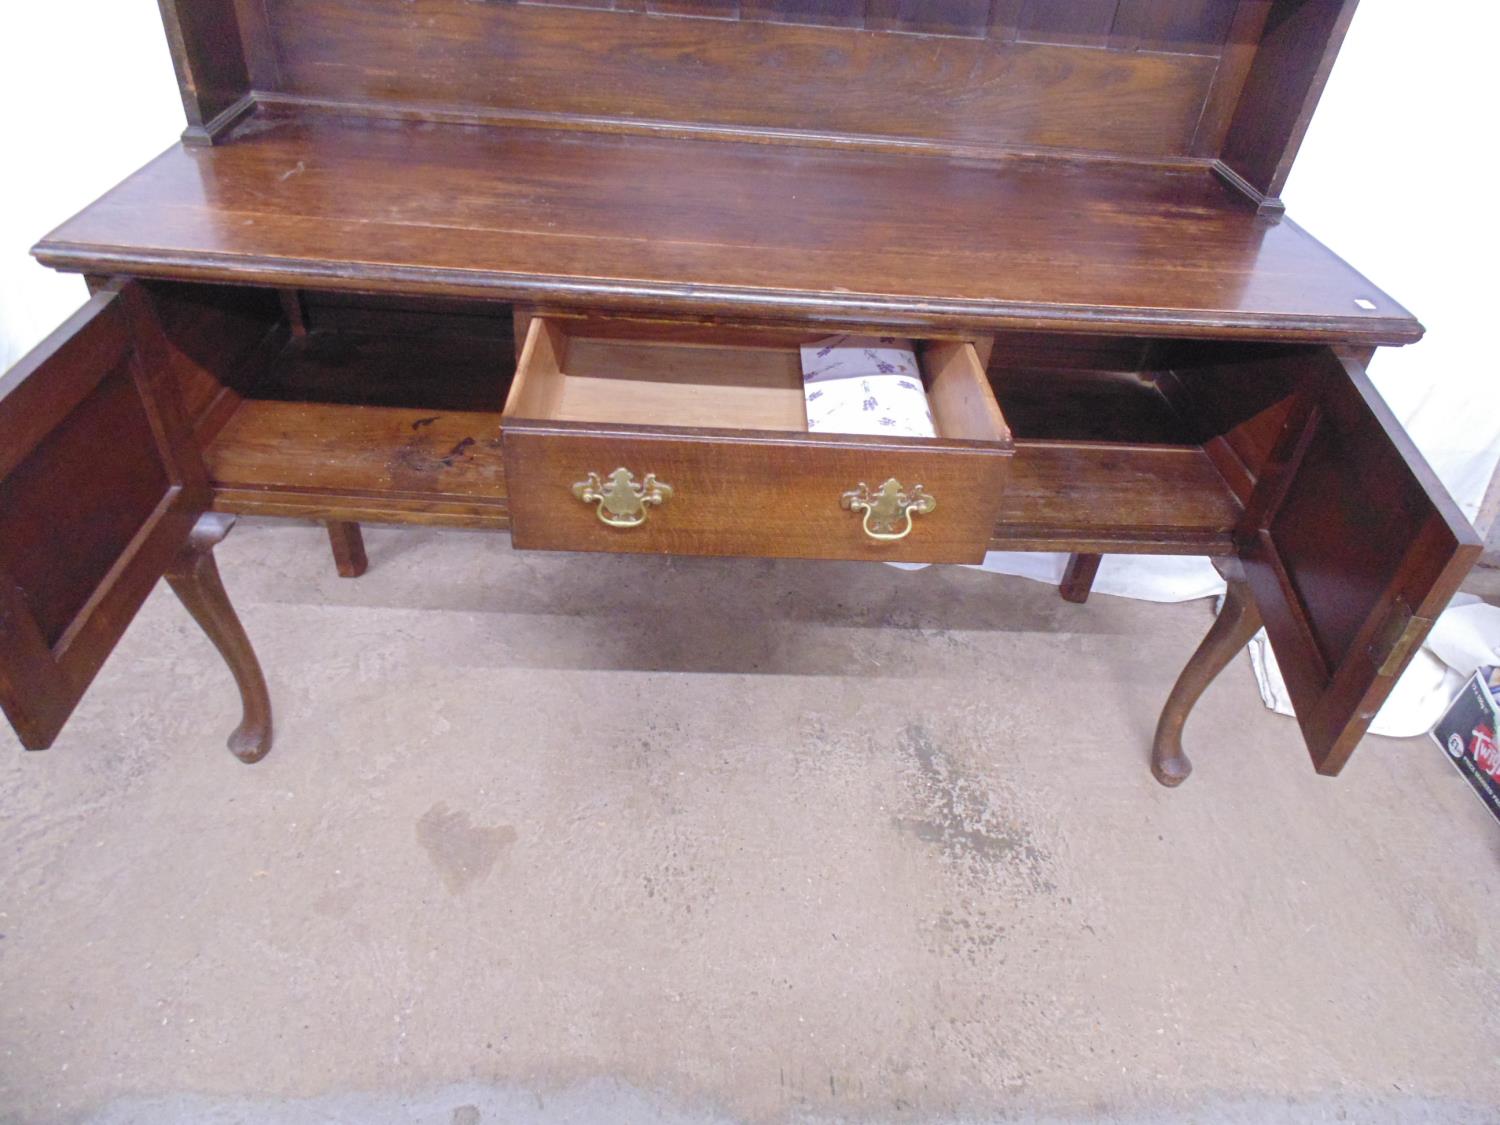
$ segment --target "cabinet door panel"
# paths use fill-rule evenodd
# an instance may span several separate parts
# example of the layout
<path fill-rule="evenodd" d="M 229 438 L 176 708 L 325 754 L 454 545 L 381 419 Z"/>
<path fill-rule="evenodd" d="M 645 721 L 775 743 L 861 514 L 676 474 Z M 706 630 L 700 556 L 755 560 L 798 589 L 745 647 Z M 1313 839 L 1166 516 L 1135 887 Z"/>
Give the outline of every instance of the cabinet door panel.
<path fill-rule="evenodd" d="M 28 749 L 48 747 L 111 650 L 207 505 L 208 490 L 200 459 L 191 446 L 166 369 L 164 341 L 144 289 L 132 282 L 108 286 L 0 381 L 0 704 Z"/>
<path fill-rule="evenodd" d="M 1239 534 L 1245 570 L 1317 771 L 1337 774 L 1431 626 L 1481 551 L 1479 538 L 1390 413 L 1359 364 L 1325 349 L 1286 359 L 1296 367 L 1297 394 L 1275 448 L 1252 493 Z"/>

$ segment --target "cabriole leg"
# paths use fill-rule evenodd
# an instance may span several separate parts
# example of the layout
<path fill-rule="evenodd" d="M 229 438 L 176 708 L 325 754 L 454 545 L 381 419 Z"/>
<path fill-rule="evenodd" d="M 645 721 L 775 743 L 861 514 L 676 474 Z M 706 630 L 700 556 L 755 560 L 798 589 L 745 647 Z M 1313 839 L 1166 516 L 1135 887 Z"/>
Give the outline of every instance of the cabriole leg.
<path fill-rule="evenodd" d="M 366 572 L 368 563 L 360 525 L 354 522 L 330 521 L 326 524 L 338 574 L 346 578 L 357 578 Z"/>
<path fill-rule="evenodd" d="M 1207 687 L 1259 630 L 1261 621 L 1238 561 L 1234 559 L 1214 562 L 1228 583 L 1224 604 L 1216 620 L 1180 675 L 1169 696 L 1159 720 L 1153 745 L 1151 763 L 1152 773 L 1161 784 L 1172 788 L 1180 784 L 1191 774 L 1192 766 L 1182 748 L 1182 732 L 1190 711 Z"/>
<path fill-rule="evenodd" d="M 235 518 L 217 512 L 203 515 L 165 575 L 173 591 L 225 659 L 239 688 L 243 710 L 242 721 L 228 739 L 228 748 L 241 761 L 252 764 L 263 758 L 272 746 L 272 722 L 267 686 L 252 646 L 226 594 L 212 552 L 214 547 L 225 538 Z"/>

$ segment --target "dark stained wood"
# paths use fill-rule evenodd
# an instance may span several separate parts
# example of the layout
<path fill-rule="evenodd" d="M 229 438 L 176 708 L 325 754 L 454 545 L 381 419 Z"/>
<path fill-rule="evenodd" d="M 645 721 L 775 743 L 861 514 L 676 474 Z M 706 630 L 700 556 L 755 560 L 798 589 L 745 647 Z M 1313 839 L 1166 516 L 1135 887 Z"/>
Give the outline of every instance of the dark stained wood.
<path fill-rule="evenodd" d="M 1060 587 L 1060 594 L 1063 599 L 1078 604 L 1086 603 L 1102 559 L 1101 555 L 1096 553 L 1080 552 L 1070 556 Z"/>
<path fill-rule="evenodd" d="M 528 6 L 646 12 L 653 15 L 853 28 L 911 35 L 959 36 L 1021 42 L 1153 51 L 1163 53 L 1217 55 L 1222 47 L 1237 0 L 519 0 Z M 297 19 L 308 10 L 290 5 L 277 13 L 286 24 L 282 36 L 294 41 L 301 31 Z M 444 11 L 435 18 L 440 25 L 452 19 Z"/>
<path fill-rule="evenodd" d="M 216 484 L 238 486 L 261 483 L 278 487 L 349 488 L 398 493 L 432 492 L 434 474 L 441 482 L 440 493 L 504 500 L 499 453 L 499 413 L 425 411 L 408 408 L 350 406 L 252 400 L 243 403 L 207 450 L 209 470 Z"/>
<path fill-rule="evenodd" d="M 1296 367 L 1298 390 L 1276 448 L 1263 467 L 1237 533 L 1246 572 L 1315 766 L 1320 773 L 1337 775 L 1428 630 L 1482 550 L 1481 541 L 1382 403 L 1358 363 L 1316 350 L 1287 360 Z"/>
<path fill-rule="evenodd" d="M 992 346 L 986 365 L 992 379 L 1014 380 L 1028 372 L 1052 372 L 1091 371 L 1136 373 L 1148 367 L 1156 341 L 1140 336 L 1129 336 L 1013 331 L 990 338 Z M 1014 394 L 1014 388 L 1005 388 L 1006 395 Z"/>
<path fill-rule="evenodd" d="M 356 489 L 238 486 L 228 483 L 214 487 L 213 510 L 231 514 L 294 519 L 313 522 L 346 521 L 367 524 L 392 524 L 504 531 L 511 526 L 504 501 L 393 493 L 389 491 Z"/>
<path fill-rule="evenodd" d="M 1018 40 L 1065 44 L 1087 47 L 1103 47 L 1108 43 L 1120 0 L 1072 0 L 1063 4 L 1052 0 L 1024 0 L 1018 22 Z"/>
<path fill-rule="evenodd" d="M 1238 559 L 1215 560 L 1217 565 L 1228 581 L 1223 604 L 1214 623 L 1176 681 L 1160 716 L 1152 744 L 1151 769 L 1154 777 L 1164 786 L 1177 787 L 1190 775 L 1193 767 L 1182 746 L 1183 730 L 1191 710 L 1206 689 L 1261 628 L 1261 620 Z"/>
<path fill-rule="evenodd" d="M 48 645 L 55 645 L 174 485 L 154 439 L 151 421 L 135 378 L 135 352 L 122 350 L 111 370 L 23 461 L 4 476 L 3 506 L 0 510 L 0 564 L 10 579 L 26 591 L 26 599 Z M 101 503 L 96 456 L 102 438 L 116 444 L 107 482 L 109 501 Z M 49 550 L 59 525 L 77 529 L 69 542 L 75 565 L 59 567 L 55 547 Z"/>
<path fill-rule="evenodd" d="M 1203 54 L 1218 57 L 1223 53 L 1237 13 L 1246 5 L 1237 0 L 1120 0 L 1111 26 L 1110 44 L 1121 49 Z"/>
<path fill-rule="evenodd" d="M 236 682 L 242 701 L 242 720 L 226 741 L 229 751 L 243 763 L 256 763 L 270 751 L 273 738 L 272 718 L 267 686 L 256 656 L 243 627 L 227 596 L 212 551 L 234 525 L 233 517 L 215 513 L 201 515 L 188 538 L 164 573 L 170 587 L 223 657 Z"/>
<path fill-rule="evenodd" d="M 1182 424 L 1202 446 L 1239 501 L 1247 504 L 1261 471 L 1276 445 L 1296 387 L 1293 364 L 1301 353 L 1295 349 L 1227 349 L 1219 345 L 1180 344 L 1163 350 L 1159 362 L 1166 368 L 1154 384 Z"/>
<path fill-rule="evenodd" d="M 827 27 L 858 27 L 865 26 L 866 0 L 741 0 L 739 7 L 740 18 L 744 20 L 816 25 Z"/>
<path fill-rule="evenodd" d="M 362 576 L 368 570 L 368 560 L 359 523 L 344 521 L 328 521 L 326 525 L 337 571 L 341 577 L 354 578 Z"/>
<path fill-rule="evenodd" d="M 1214 57 L 1182 53 L 1110 52 L 1082 49 L 1070 13 L 1081 0 L 1030 4 L 1021 43 L 987 37 L 990 0 L 867 0 L 866 29 L 736 18 L 734 4 L 651 5 L 641 14 L 528 4 L 425 0 L 419 7 L 397 0 L 268 0 L 282 94 L 368 106 L 435 107 L 475 114 L 585 119 L 606 123 L 650 121 L 781 133 L 886 137 L 938 143 L 1041 146 L 1150 156 L 1187 153 L 1217 66 Z M 660 18 L 673 13 L 724 18 Z"/>
<path fill-rule="evenodd" d="M 502 408 L 514 361 L 508 334 L 485 337 L 458 330 L 436 338 L 420 333 L 327 330 L 323 327 L 289 342 L 255 385 L 254 398 L 324 404 L 412 407 L 430 414 L 445 411 L 492 412 L 497 415 Z M 401 327 L 404 315 L 394 311 L 382 314 L 394 329 Z"/>
<path fill-rule="evenodd" d="M 997 549 L 1223 554 L 1232 552 L 1232 534 L 1241 516 L 1241 508 L 1202 448 L 1085 442 L 1039 442 L 1018 439 L 991 546 Z"/>
<path fill-rule="evenodd" d="M 738 18 L 739 0 L 644 0 L 646 11 L 656 15 L 679 15 L 702 19 L 734 20 Z"/>
<path fill-rule="evenodd" d="M 150 286 L 151 303 L 162 328 L 166 347 L 165 364 L 176 384 L 178 400 L 201 445 L 208 440 L 238 402 L 242 394 L 263 375 L 271 358 L 282 350 L 287 334 L 274 293 L 241 287 L 161 284 Z"/>
<path fill-rule="evenodd" d="M 991 363 L 991 382 L 1017 438 L 1062 441 L 1103 441 L 1164 445 L 1198 445 L 1197 437 L 1160 390 L 1156 371 L 1134 369 L 1114 370 L 1014 367 L 1007 365 L 1008 348 Z"/>
<path fill-rule="evenodd" d="M 864 442 L 819 440 L 820 435 L 769 437 L 749 432 L 702 431 L 679 439 L 655 432 L 600 426 L 588 433 L 519 420 L 506 426 L 506 445 L 513 541 L 519 548 L 733 556 L 854 559 L 873 561 L 977 562 L 982 559 L 1003 479 L 1004 460 L 979 450 L 921 450 L 869 438 Z M 618 466 L 630 467 L 638 479 L 651 472 L 674 488 L 674 496 L 641 527 L 624 530 L 604 526 L 591 508 L 573 497 L 572 486 L 593 471 L 605 476 Z M 939 501 L 935 513 L 917 517 L 910 537 L 896 543 L 875 542 L 862 533 L 860 515 L 840 509 L 841 494 L 863 483 L 874 489 L 891 476 L 909 485 L 919 484 Z"/>
<path fill-rule="evenodd" d="M 258 91 L 276 90 L 280 84 L 280 76 L 264 0 L 234 0 L 235 12 L 238 20 L 240 37 L 244 52 L 244 60 L 252 89 Z"/>
<path fill-rule="evenodd" d="M 307 318 L 301 294 L 298 290 L 283 289 L 278 292 L 283 314 L 287 323 L 290 335 L 294 338 L 302 338 L 308 334 Z"/>
<path fill-rule="evenodd" d="M 1479 546 L 1362 375 L 1372 348 L 1421 337 L 1413 317 L 1278 212 L 1281 187 L 1355 5 L 1343 0 L 161 0 L 190 129 L 175 147 L 39 244 L 39 259 L 88 276 L 92 304 L 0 386 L 0 700 L 28 746 L 47 746 L 154 581 L 164 571 L 230 663 L 246 706 L 231 748 L 253 761 L 271 742 L 265 684 L 209 553 L 229 522 L 203 509 L 323 520 L 343 574 L 363 570 L 361 520 L 512 529 L 516 546 L 814 557 L 975 561 L 988 546 L 1072 552 L 1063 596 L 1084 599 L 1103 551 L 1202 553 L 1234 565 L 1227 608 L 1172 693 L 1157 734 L 1152 768 L 1169 785 L 1187 776 L 1180 735 L 1190 707 L 1263 613 L 1318 769 L 1336 773 Z M 940 437 L 927 443 L 805 434 L 795 343 L 836 329 L 919 339 Z M 571 491 L 576 480 L 623 466 L 677 489 L 638 529 L 607 528 Z M 900 543 L 873 543 L 839 495 L 893 475 L 939 498 Z"/>
<path fill-rule="evenodd" d="M 1359 0 L 1275 0 L 1266 20 L 1261 40 L 1239 98 L 1220 153 L 1223 165 L 1269 199 L 1279 197 Z"/>
<path fill-rule="evenodd" d="M 218 508 L 248 514 L 483 527 L 508 527 L 504 475 L 495 444 L 505 389 L 510 385 L 509 318 L 490 304 L 465 303 L 445 305 L 315 292 L 307 300 L 316 328 L 306 341 L 291 341 L 254 387 L 251 398 L 207 448 Z M 980 342 L 994 355 L 989 376 L 1007 411 L 1017 406 L 1041 438 L 1031 441 L 1023 430 L 990 540 L 994 546 L 1043 550 L 1102 549 L 1228 553 L 1241 508 L 1193 434 L 1137 371 L 1148 359 L 1145 340 L 1018 333 Z M 618 336 L 687 342 L 717 328 L 710 324 L 594 320 Z M 1078 410 L 1071 395 L 1044 394 L 1047 373 L 1058 376 L 1058 387 L 1077 389 Z M 786 340 L 787 330 L 775 328 L 756 338 Z M 1084 384 L 1090 376 L 1102 380 L 1102 398 Z M 752 328 L 719 326 L 744 340 Z M 1148 406 L 1119 409 L 1143 395 Z M 828 326 L 811 326 L 805 334 L 816 338 Z M 398 486 L 390 466 L 400 466 Z"/>
<path fill-rule="evenodd" d="M 53 266 L 283 286 L 316 286 L 570 303 L 600 309 L 875 323 L 912 332 L 1020 328 L 1385 343 L 1415 340 L 1422 330 L 1411 315 L 1290 222 L 1268 223 L 1208 171 L 1016 159 L 987 163 L 708 141 L 318 120 L 260 122 L 226 146 L 169 151 L 39 244 L 37 256 Z"/>
<path fill-rule="evenodd" d="M 0 704 L 27 748 L 49 747 L 91 681 L 209 501 L 208 487 L 164 368 L 164 344 L 140 285 L 107 287 L 0 381 Z"/>
<path fill-rule="evenodd" d="M 700 330 L 697 337 L 711 352 L 684 339 L 660 342 L 615 325 L 534 318 L 505 412 L 502 440 L 513 543 L 520 548 L 677 554 L 947 562 L 981 561 L 1004 489 L 1012 441 L 970 344 L 934 344 L 920 353 L 938 438 L 923 439 L 807 433 L 797 342 L 807 334 Z M 641 481 L 650 473 L 674 491 L 639 527 L 608 527 L 572 490 L 592 473 L 604 478 L 621 466 Z M 910 535 L 899 541 L 878 541 L 864 534 L 860 515 L 841 506 L 841 496 L 863 484 L 873 491 L 891 477 L 909 489 L 919 485 L 938 502 L 934 512 L 914 517 Z M 664 423 L 642 426 L 634 411 Z"/>
<path fill-rule="evenodd" d="M 306 337 L 289 340 L 204 451 L 219 510 L 248 514 L 289 515 L 334 522 L 412 522 L 493 528 L 509 526 L 499 442 L 501 410 L 515 360 L 509 343 L 510 319 L 504 307 L 403 302 L 362 295 L 313 293 L 306 296 L 312 329 Z"/>
<path fill-rule="evenodd" d="M 868 0 L 865 26 L 872 30 L 916 32 L 938 35 L 985 38 L 989 29 L 991 0 Z"/>
<path fill-rule="evenodd" d="M 1217 71 L 1198 124 L 1192 147 L 1193 155 L 1214 158 L 1221 152 L 1226 134 L 1250 69 L 1254 62 L 1273 0 L 1238 0 L 1221 54 Z"/>
<path fill-rule="evenodd" d="M 513 311 L 510 305 L 484 301 L 452 300 L 319 290 L 302 293 L 302 301 L 312 327 L 317 331 L 397 337 L 387 346 L 411 348 L 413 360 L 416 348 L 443 349 L 445 366 L 451 361 L 446 352 L 453 346 L 466 347 L 479 340 L 497 341 L 493 359 L 509 374 L 514 362 L 504 362 L 503 354 L 513 334 Z"/>
<path fill-rule="evenodd" d="M 233 0 L 158 0 L 188 121 L 185 142 L 193 144 L 212 144 L 236 120 L 254 107 L 250 97 L 250 80 Z"/>
<path fill-rule="evenodd" d="M 425 0 L 419 12 L 405 0 L 160 0 L 194 144 L 218 140 L 253 104 L 322 103 L 363 112 L 584 124 L 615 129 L 649 126 L 827 139 L 1090 152 L 1115 156 L 1217 159 L 1227 178 L 1273 205 L 1354 7 L 1354 0 L 647 0 L 530 0 L 518 3 Z"/>
<path fill-rule="evenodd" d="M 214 476 L 215 508 L 242 514 L 500 529 L 510 527 L 503 469 L 493 450 L 476 443 L 450 463 L 442 456 L 408 457 L 402 466 L 401 489 L 392 487 L 390 448 L 403 441 L 411 423 L 428 416 L 417 410 L 342 409 L 333 414 L 288 404 L 248 404 L 206 452 Z M 1018 442 L 990 541 L 990 549 L 1231 554 L 1240 508 L 1207 457 L 1199 451 Z M 433 454 L 450 452 L 476 433 L 498 430 L 499 416 L 443 416 L 433 423 Z M 305 426 L 294 423 L 305 412 Z"/>

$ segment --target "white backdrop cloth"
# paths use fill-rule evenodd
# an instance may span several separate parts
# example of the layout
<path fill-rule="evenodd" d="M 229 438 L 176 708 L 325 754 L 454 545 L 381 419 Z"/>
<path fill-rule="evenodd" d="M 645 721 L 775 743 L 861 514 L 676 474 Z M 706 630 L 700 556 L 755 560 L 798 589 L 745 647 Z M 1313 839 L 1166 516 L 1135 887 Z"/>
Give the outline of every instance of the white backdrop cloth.
<path fill-rule="evenodd" d="M 1369 727 L 1370 733 L 1394 737 L 1409 737 L 1427 733 L 1477 668 L 1500 664 L 1500 607 L 1488 605 L 1475 596 L 1461 593 L 1456 596 L 1434 625 L 1430 633 Z M 1288 717 L 1294 714 L 1283 678 L 1263 629 L 1249 644 L 1252 665 L 1263 700 L 1273 710 Z"/>
<path fill-rule="evenodd" d="M 1220 595 L 1226 584 L 1205 557 L 1193 556 L 1104 555 L 1093 585 L 1094 592 L 1160 602 L 1179 602 Z M 982 563 L 968 567 L 999 574 L 1016 575 L 1055 585 L 1061 582 L 1069 556 L 1065 553 L 1003 552 L 990 551 Z M 903 569 L 921 569 L 925 564 L 892 563 Z"/>

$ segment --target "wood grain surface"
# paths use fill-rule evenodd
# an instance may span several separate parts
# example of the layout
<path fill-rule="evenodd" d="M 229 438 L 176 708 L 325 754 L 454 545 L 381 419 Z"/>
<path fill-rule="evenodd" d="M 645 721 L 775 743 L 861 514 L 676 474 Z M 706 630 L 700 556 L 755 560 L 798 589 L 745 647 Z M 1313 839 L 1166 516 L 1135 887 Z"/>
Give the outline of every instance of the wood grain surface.
<path fill-rule="evenodd" d="M 1218 57 L 1228 30 L 1224 0 L 1127 1 L 1031 0 L 1021 5 L 987 0 L 873 0 L 853 6 L 694 0 L 649 4 L 646 11 L 593 10 L 610 5 L 482 3 L 453 0 L 268 0 L 267 19 L 276 62 L 275 92 L 360 105 L 444 108 L 475 113 L 493 111 L 616 122 L 655 121 L 822 135 L 872 136 L 991 146 L 1009 144 L 1149 155 L 1186 154 L 1218 73 Z"/>
<path fill-rule="evenodd" d="M 513 541 L 521 548 L 671 554 L 973 562 L 981 559 L 1003 494 L 1012 439 L 971 343 L 951 341 L 918 348 L 937 434 L 932 440 L 807 432 L 797 333 L 699 328 L 658 342 L 623 325 L 534 317 L 501 425 Z M 572 490 L 592 473 L 604 478 L 622 466 L 639 481 L 652 473 L 673 491 L 638 527 L 609 527 Z M 872 492 L 891 477 L 938 500 L 936 511 L 914 517 L 909 536 L 895 543 L 866 536 L 860 515 L 841 506 L 842 495 L 863 485 Z"/>
<path fill-rule="evenodd" d="M 136 283 L 111 283 L 0 380 L 0 704 L 25 746 L 34 750 L 49 747 L 157 580 L 162 576 L 211 498 L 168 368 L 164 338 L 144 289 Z"/>
<path fill-rule="evenodd" d="M 1379 343 L 1408 343 L 1422 333 L 1412 316 L 1290 221 L 1264 218 L 1208 171 L 1018 158 L 987 162 L 700 140 L 321 118 L 301 122 L 263 118 L 217 148 L 173 148 L 40 243 L 37 257 L 60 268 L 255 283 L 538 300 L 602 309 L 872 322 L 906 330 L 1032 328 Z"/>

